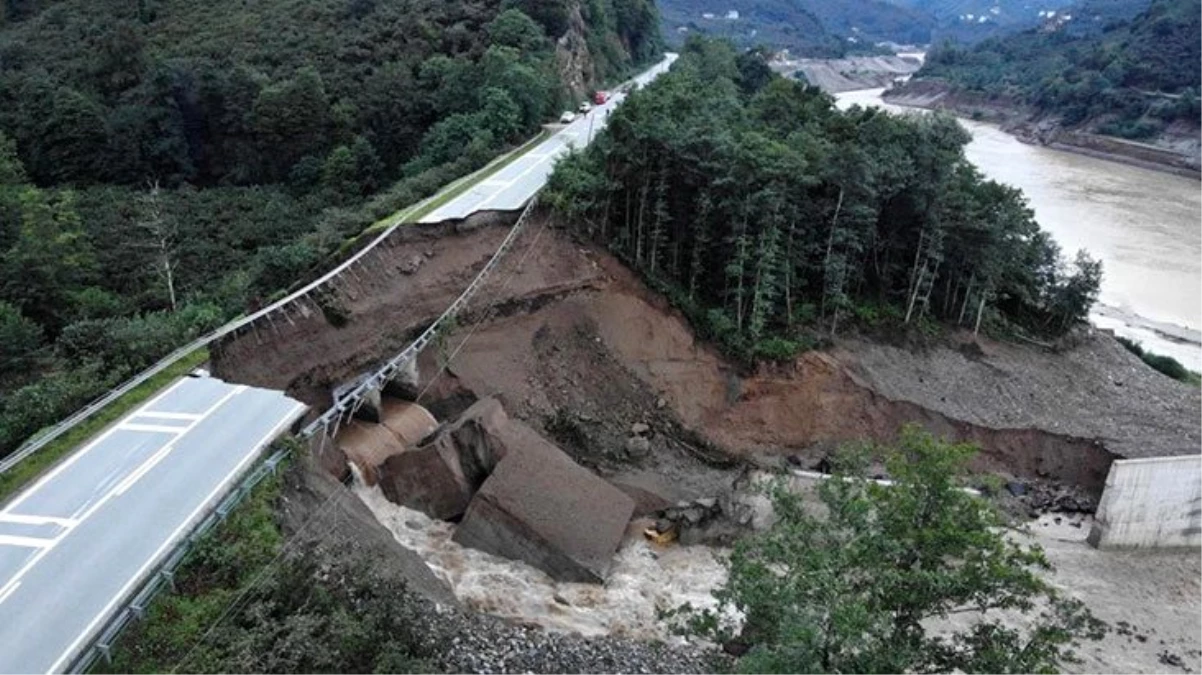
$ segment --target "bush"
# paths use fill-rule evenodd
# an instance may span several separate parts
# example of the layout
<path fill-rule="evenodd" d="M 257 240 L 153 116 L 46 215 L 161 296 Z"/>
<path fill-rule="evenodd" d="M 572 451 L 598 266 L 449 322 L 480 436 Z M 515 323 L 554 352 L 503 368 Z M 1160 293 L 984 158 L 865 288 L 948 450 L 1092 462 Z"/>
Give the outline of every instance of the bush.
<path fill-rule="evenodd" d="M 117 380 L 98 363 L 89 363 L 75 369 L 53 373 L 32 384 L 19 389 L 3 399 L 0 410 L 0 455 L 5 455 L 23 441 L 41 429 L 63 418 L 110 388 Z"/>
<path fill-rule="evenodd" d="M 1184 382 L 1188 382 L 1190 378 L 1190 372 L 1179 362 L 1175 359 L 1171 357 L 1148 353 L 1145 353 L 1142 358 L 1144 362 L 1156 370 L 1174 379 Z"/>
<path fill-rule="evenodd" d="M 1145 351 L 1140 344 L 1130 339 L 1120 336 L 1116 336 L 1117 341 L 1152 368 L 1174 379 L 1185 383 L 1197 385 L 1202 383 L 1202 377 L 1188 369 L 1174 358 L 1155 354 Z"/>
<path fill-rule="evenodd" d="M 730 557 L 728 582 L 714 593 L 719 609 L 697 613 L 687 607 L 681 609 L 692 621 L 684 630 L 738 645 L 745 651 L 736 666 L 741 672 L 1055 672 L 1058 665 L 1075 659 L 1072 647 L 1081 639 L 1101 639 L 1105 627 L 1080 601 L 1061 595 L 1042 575 L 1052 569 L 1041 549 L 1014 541 L 1004 529 L 1002 516 L 986 502 L 961 490 L 960 476 L 976 448 L 943 442 L 914 427 L 906 427 L 896 448 L 884 452 L 893 485 L 882 485 L 865 477 L 868 457 L 843 455 L 834 478 L 819 482 L 822 515 L 782 481 L 770 488 L 777 521 L 767 530 L 738 541 Z M 970 611 L 976 617 L 971 628 L 950 634 L 927 635 L 928 621 Z M 1028 631 L 1011 628 L 996 610 L 1026 613 L 1035 623 Z M 742 617 L 736 634 L 730 619 Z"/>
<path fill-rule="evenodd" d="M 804 342 L 779 338 L 770 338 L 756 344 L 753 351 L 755 357 L 759 359 L 784 362 L 793 360 L 799 353 L 809 348 Z"/>

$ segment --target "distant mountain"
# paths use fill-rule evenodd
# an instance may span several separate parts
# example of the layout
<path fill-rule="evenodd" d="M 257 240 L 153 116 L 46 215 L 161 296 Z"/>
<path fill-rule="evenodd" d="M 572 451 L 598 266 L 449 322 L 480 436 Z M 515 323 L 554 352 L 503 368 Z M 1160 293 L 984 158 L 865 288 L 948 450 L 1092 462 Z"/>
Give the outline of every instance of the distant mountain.
<path fill-rule="evenodd" d="M 1061 9 L 1071 4 L 1074 0 L 891 0 L 894 4 L 929 14 L 936 21 L 935 38 L 937 42 L 946 39 L 971 42 L 986 38 L 1008 30 L 1035 26 L 1047 12 Z"/>
<path fill-rule="evenodd" d="M 1082 19 L 1089 18 L 1090 22 L 1079 20 L 1071 26 L 1071 30 L 1088 30 L 1091 22 L 1098 28 L 1114 21 L 1129 20 L 1149 6 L 1149 0 L 891 0 L 893 4 L 930 15 L 937 24 L 933 32 L 934 43 L 949 40 L 972 43 L 991 37 L 1037 27 L 1066 16 Z"/>
<path fill-rule="evenodd" d="M 987 40 L 970 47 L 950 45 L 933 50 L 914 79 L 915 86 L 925 80 L 941 81 L 956 91 L 980 93 L 992 100 L 1008 101 L 1058 116 L 1068 126 L 1089 126 L 1103 133 L 1134 139 L 1154 138 L 1175 121 L 1196 131 L 1199 120 L 1199 88 L 1202 83 L 1202 0 L 1156 0 L 1128 21 L 1121 19 L 1133 3 L 1093 0 L 1045 20 L 1038 28 Z"/>
<path fill-rule="evenodd" d="M 744 47 L 759 44 L 787 48 L 799 56 L 837 57 L 852 53 L 868 53 L 876 51 L 875 44 L 883 41 L 924 44 L 930 40 L 935 21 L 929 14 L 882 0 L 659 0 L 664 35 L 670 41 L 679 41 L 690 31 L 728 37 Z"/>

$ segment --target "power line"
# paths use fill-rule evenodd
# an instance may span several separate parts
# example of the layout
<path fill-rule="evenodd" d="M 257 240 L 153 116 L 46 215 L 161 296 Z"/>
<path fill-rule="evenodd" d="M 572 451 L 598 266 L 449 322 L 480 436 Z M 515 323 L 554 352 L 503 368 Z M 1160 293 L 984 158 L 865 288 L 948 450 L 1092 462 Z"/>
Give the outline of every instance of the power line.
<path fill-rule="evenodd" d="M 295 545 L 302 540 L 302 536 L 319 518 L 324 517 L 333 504 L 342 504 L 334 499 L 345 495 L 336 489 L 323 501 L 273 557 L 238 594 L 185 655 L 176 663 L 171 672 L 176 673 L 209 639 L 225 620 L 245 602 L 257 587 Z M 515 266 L 505 278 L 503 283 L 466 336 L 456 347 L 415 399 L 414 403 L 419 405 L 433 385 L 447 369 L 454 359 L 473 337 L 481 325 L 495 315 L 499 302 L 538 245 L 547 226 L 548 219 L 544 218 L 532 241 Z M 347 488 L 354 480 L 353 475 L 340 483 Z M 322 444 L 328 434 L 328 426 L 322 433 Z"/>

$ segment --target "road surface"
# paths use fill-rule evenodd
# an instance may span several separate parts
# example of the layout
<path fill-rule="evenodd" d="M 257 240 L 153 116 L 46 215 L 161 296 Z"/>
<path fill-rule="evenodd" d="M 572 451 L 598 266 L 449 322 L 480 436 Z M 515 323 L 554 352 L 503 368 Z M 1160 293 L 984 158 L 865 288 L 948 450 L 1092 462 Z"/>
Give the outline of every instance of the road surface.
<path fill-rule="evenodd" d="M 144 577 L 229 489 L 269 443 L 304 413 L 306 407 L 281 393 L 230 384 L 208 377 L 186 377 L 115 424 L 0 510 L 0 673 L 41 673 L 65 670 Z"/>
<path fill-rule="evenodd" d="M 625 94 L 616 93 L 603 105 L 597 106 L 589 113 L 581 116 L 501 170 L 424 217 L 420 222 L 435 223 L 451 219 L 462 219 L 475 212 L 485 210 L 516 210 L 522 208 L 546 182 L 554 167 L 555 160 L 576 148 L 585 147 L 605 127 L 609 114 L 625 99 Z M 668 70 L 678 55 L 669 53 L 665 59 L 632 80 L 639 86 L 643 86 Z"/>

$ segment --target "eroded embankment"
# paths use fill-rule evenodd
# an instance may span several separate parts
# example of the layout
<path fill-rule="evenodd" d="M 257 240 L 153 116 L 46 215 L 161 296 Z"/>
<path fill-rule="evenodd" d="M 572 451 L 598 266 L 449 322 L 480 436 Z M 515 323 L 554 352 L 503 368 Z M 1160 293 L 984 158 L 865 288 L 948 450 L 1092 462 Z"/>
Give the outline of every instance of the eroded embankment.
<path fill-rule="evenodd" d="M 539 222 L 532 223 L 497 274 L 441 348 L 428 350 L 420 361 L 425 401 L 436 415 L 454 413 L 475 396 L 501 395 L 510 414 L 530 422 L 587 465 L 623 465 L 616 478 L 672 499 L 702 494 L 724 475 L 694 471 L 705 451 L 690 430 L 739 456 L 794 455 L 814 462 L 845 440 L 891 440 L 903 424 L 916 422 L 939 434 L 980 444 L 979 469 L 1027 478 L 1048 478 L 1099 491 L 1113 457 L 1198 452 L 1198 392 L 1147 369 L 1106 336 L 1095 334 L 1064 355 L 985 341 L 975 350 L 941 346 L 922 351 L 846 339 L 831 351 L 807 353 L 793 364 L 744 373 L 695 338 L 684 319 L 612 257 Z M 505 234 L 503 226 L 487 226 L 467 231 L 433 227 L 392 243 L 368 261 L 341 293 L 347 312 L 347 324 L 337 329 L 319 314 L 275 332 L 243 335 L 224 343 L 214 356 L 217 373 L 236 380 L 281 388 L 319 404 L 330 388 L 404 345 L 404 339 L 433 319 L 458 294 Z M 630 425 L 647 421 L 652 428 L 651 464 L 634 461 L 645 449 L 630 445 Z"/>
<path fill-rule="evenodd" d="M 1068 128 L 1054 115 L 1042 114 L 1018 102 L 969 91 L 953 91 L 946 83 L 935 80 L 912 80 L 888 90 L 881 98 L 891 104 L 935 110 L 947 110 L 963 117 L 995 123 L 1023 142 L 1198 179 L 1202 161 L 1199 150 L 1202 146 L 1197 127 L 1176 121 L 1150 142 L 1140 142 L 1089 132 L 1090 127 L 1105 120 L 1096 120 Z"/>
<path fill-rule="evenodd" d="M 515 215 L 495 213 L 463 221 L 401 228 L 327 286 L 281 314 L 227 337 L 211 347 L 213 372 L 224 379 L 286 391 L 292 396 L 318 407 L 328 406 L 332 389 L 398 351 L 445 310 L 486 264 L 506 235 Z M 589 274 L 551 263 L 529 268 L 525 274 L 513 275 L 520 264 L 520 254 L 509 256 L 477 297 L 479 306 L 574 288 L 589 281 Z"/>

